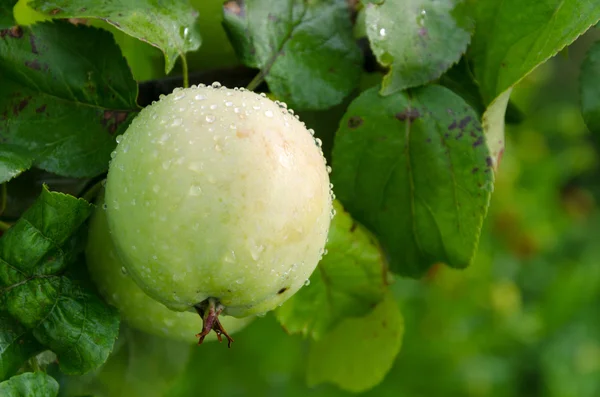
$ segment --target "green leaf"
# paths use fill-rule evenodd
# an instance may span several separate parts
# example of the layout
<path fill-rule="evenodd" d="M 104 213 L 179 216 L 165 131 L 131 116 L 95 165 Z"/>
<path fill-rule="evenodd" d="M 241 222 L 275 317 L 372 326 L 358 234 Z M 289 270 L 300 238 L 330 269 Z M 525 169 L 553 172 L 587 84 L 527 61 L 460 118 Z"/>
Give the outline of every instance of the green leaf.
<path fill-rule="evenodd" d="M 17 376 L 15 376 L 6 381 L 0 383 L 0 394 L 4 397 L 55 397 L 58 395 L 59 385 L 52 377 L 42 372 L 28 372 Z"/>
<path fill-rule="evenodd" d="M 482 115 L 485 110 L 485 106 L 477 83 L 472 72 L 471 67 L 467 59 L 464 56 L 458 63 L 454 65 L 441 76 L 439 83 L 441 85 L 452 90 L 452 91 L 460 96 L 476 111 L 478 115 Z"/>
<path fill-rule="evenodd" d="M 483 115 L 486 109 L 478 84 L 471 70 L 471 66 L 464 56 L 460 61 L 446 72 L 439 80 L 439 84 L 450 89 L 454 92 L 459 95 L 476 111 L 479 116 Z M 509 102 L 506 109 L 506 115 L 505 119 L 506 123 L 517 124 L 523 121 L 525 117 L 523 113 L 511 102 Z"/>
<path fill-rule="evenodd" d="M 301 333 L 305 336 L 309 335 L 317 340 L 346 317 L 356 317 L 363 316 L 371 311 L 373 307 L 382 300 L 387 289 L 387 265 L 376 239 L 367 230 L 352 219 L 339 202 L 335 201 L 334 206 L 337 213 L 332 222 L 328 237 L 327 252 L 310 278 L 310 284 L 299 291 L 276 311 L 276 317 L 289 333 Z"/>
<path fill-rule="evenodd" d="M 115 135 L 123 132 L 138 110 L 136 103 L 137 86 L 126 63 L 109 33 L 98 29 L 61 22 L 36 24 L 30 28 L 19 28 L 18 34 L 6 35 L 0 42 L 0 73 L 4 78 L 0 86 L 0 139 L 9 144 L 20 147 L 34 158 L 36 166 L 59 175 L 80 177 L 95 176 L 106 171 L 111 152 L 115 146 Z"/>
<path fill-rule="evenodd" d="M 583 117 L 589 130 L 596 133 L 600 133 L 600 41 L 592 46 L 588 51 L 586 57 L 581 66 L 580 83 L 580 94 Z"/>
<path fill-rule="evenodd" d="M 164 55 L 159 49 L 147 43 L 129 35 L 103 20 L 97 19 L 87 20 L 87 26 L 97 27 L 109 31 L 112 35 L 128 65 L 131 70 L 133 77 L 137 82 L 141 82 L 165 77 L 164 64 Z"/>
<path fill-rule="evenodd" d="M 225 12 L 227 17 L 224 22 L 240 58 L 249 66 L 258 66 L 271 91 L 279 98 L 293 107 L 301 109 L 321 109 L 330 107 L 339 103 L 354 90 L 358 83 L 362 64 L 361 53 L 353 38 L 349 10 L 346 0 L 319 0 L 308 2 L 301 0 L 283 0 L 275 2 L 268 0 L 250 0 L 242 4 L 236 3 L 237 9 L 229 2 Z"/>
<path fill-rule="evenodd" d="M 470 264 L 477 248 L 482 223 L 486 213 L 493 185 L 492 163 L 476 113 L 459 97 L 444 87 L 429 86 L 406 93 L 404 92 L 385 97 L 378 95 L 377 88 L 368 89 L 350 105 L 340 125 L 334 145 L 332 179 L 339 199 L 353 216 L 376 234 L 389 255 L 391 269 L 398 274 L 416 277 L 421 275 L 434 263 L 443 262 L 453 267 L 462 268 Z"/>
<path fill-rule="evenodd" d="M 477 2 L 476 29 L 471 50 L 474 64 L 474 72 L 479 84 L 485 104 L 489 106 L 483 119 L 488 142 L 494 163 L 494 167 L 498 166 L 504 147 L 504 115 L 512 87 L 538 66 L 556 54 L 600 20 L 600 8 L 595 0 L 560 0 L 524 2 L 520 0 L 506 0 L 501 2 L 481 1 Z"/>
<path fill-rule="evenodd" d="M 14 19 L 13 10 L 14 6 L 17 2 L 17 0 L 0 0 L 0 29 L 7 29 L 17 24 Z"/>
<path fill-rule="evenodd" d="M 477 1 L 476 31 L 473 38 L 472 53 L 474 61 L 474 72 L 481 86 L 481 90 L 486 104 L 490 103 L 497 97 L 518 82 L 536 67 L 553 56 L 600 20 L 600 9 L 596 0 L 557 0 L 537 1 L 506 0 L 502 1 Z"/>
<path fill-rule="evenodd" d="M 384 77 L 381 90 L 382 95 L 388 95 L 404 89 L 425 84 L 439 77 L 453 64 L 459 61 L 461 55 L 465 52 L 470 41 L 473 24 L 463 0 L 439 0 L 435 2 L 430 0 L 387 0 L 378 4 L 366 4 L 366 23 L 367 33 L 372 49 L 378 60 L 382 65 L 391 67 L 389 73 Z"/>
<path fill-rule="evenodd" d="M 31 167 L 34 159 L 28 151 L 21 147 L 12 145 L 2 145 L 0 148 L 0 184 L 8 181 Z"/>
<path fill-rule="evenodd" d="M 33 337 L 29 331 L 9 316 L 6 312 L 0 311 L 0 381 L 3 381 L 16 373 L 26 360 L 44 350 Z"/>
<path fill-rule="evenodd" d="M 16 220 L 33 204 L 44 188 L 44 184 L 47 185 L 49 190 L 56 191 L 76 196 L 81 195 L 90 182 L 90 179 L 72 178 L 65 178 L 36 168 L 32 168 L 6 183 L 7 193 L 7 205 L 1 216 L 8 220 Z"/>
<path fill-rule="evenodd" d="M 191 6 L 188 1 L 177 1 L 164 4 L 159 0 L 137 0 L 133 3 L 126 0 L 115 0 L 110 2 L 91 0 L 57 0 L 53 1 L 41 0 L 35 0 L 29 5 L 40 13 L 58 18 L 95 18 L 102 19 L 126 33 L 159 48 L 165 55 L 165 73 L 170 72 L 173 68 L 178 56 L 182 56 L 187 52 L 196 50 L 200 47 L 201 41 L 197 23 L 197 13 Z"/>
<path fill-rule="evenodd" d="M 79 252 L 83 249 L 81 227 L 90 214 L 93 206 L 84 200 L 63 194 L 50 192 L 46 188 L 31 208 L 26 211 L 16 224 L 6 231 L 0 240 L 0 295 L 9 314 L 32 332 L 36 340 L 56 353 L 59 358 L 61 371 L 68 374 L 84 373 L 104 363 L 113 346 L 118 330 L 118 312 L 106 305 L 98 297 L 61 274 L 67 266 L 75 263 Z"/>
<path fill-rule="evenodd" d="M 391 293 L 389 293 L 383 301 L 367 316 L 360 318 L 345 319 L 338 326 L 319 341 L 315 341 L 311 345 L 308 358 L 307 379 L 308 385 L 312 386 L 327 382 L 332 383 L 347 391 L 360 392 L 367 390 L 379 384 L 390 369 L 401 347 L 404 328 L 403 318 Z"/>

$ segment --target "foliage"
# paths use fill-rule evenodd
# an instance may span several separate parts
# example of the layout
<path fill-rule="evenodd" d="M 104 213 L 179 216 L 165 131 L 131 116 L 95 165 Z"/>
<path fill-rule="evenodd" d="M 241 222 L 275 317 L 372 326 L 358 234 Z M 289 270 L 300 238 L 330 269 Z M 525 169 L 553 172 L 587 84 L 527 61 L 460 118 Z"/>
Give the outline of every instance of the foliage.
<path fill-rule="evenodd" d="M 598 234 L 600 213 L 594 204 L 599 196 L 600 62 L 599 8 L 594 0 L 409 0 L 279 0 L 179 1 L 175 5 L 158 0 L 96 2 L 87 0 L 0 0 L 0 281 L 0 394 L 10 396 L 111 396 L 120 393 L 143 396 L 240 395 L 333 396 L 361 392 L 366 395 L 593 396 L 600 394 L 600 322 L 596 314 L 600 293 Z M 275 311 L 239 333 L 230 353 L 215 343 L 200 346 L 167 340 L 132 329 L 98 293 L 87 273 L 84 250 L 93 204 L 119 138 L 142 107 L 188 82 L 247 87 L 288 104 L 315 133 L 332 168 L 331 178 L 338 200 L 325 255 L 307 285 Z M 569 45 L 569 58 L 553 57 Z"/>

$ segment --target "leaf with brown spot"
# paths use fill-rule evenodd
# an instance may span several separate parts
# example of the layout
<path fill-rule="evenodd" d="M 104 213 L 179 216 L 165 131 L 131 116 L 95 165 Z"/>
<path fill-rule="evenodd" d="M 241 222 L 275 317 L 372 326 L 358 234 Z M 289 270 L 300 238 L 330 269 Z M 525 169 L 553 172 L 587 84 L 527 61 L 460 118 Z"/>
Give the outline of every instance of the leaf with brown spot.
<path fill-rule="evenodd" d="M 12 170 L 5 175 L 13 175 L 33 165 L 63 176 L 92 177 L 106 171 L 111 150 L 116 146 L 114 135 L 123 131 L 138 110 L 136 103 L 137 86 L 128 67 L 110 33 L 94 28 L 57 21 L 53 23 L 42 23 L 21 29 L 22 38 L 7 36 L 0 41 L 0 74 L 10 77 L 0 85 L 0 114 L 9 116 L 0 116 L 0 140 L 27 153 L 27 161 L 22 161 L 17 169 L 9 160 L 3 160 L 0 165 Z"/>
<path fill-rule="evenodd" d="M 36 59 L 30 61 L 28 60 L 24 62 L 25 66 L 27 66 L 27 67 L 38 71 L 42 69 L 41 68 L 39 61 Z"/>
<path fill-rule="evenodd" d="M 21 27 L 17 26 L 12 27 L 1 30 L 0 31 L 0 38 L 4 38 L 7 37 L 12 38 L 16 38 L 18 39 L 22 37 L 23 32 Z"/>
<path fill-rule="evenodd" d="M 417 109 L 412 108 L 408 108 L 400 112 L 396 113 L 395 118 L 401 121 L 404 121 L 413 122 L 421 116 L 421 115 Z"/>
<path fill-rule="evenodd" d="M 363 120 L 361 117 L 357 116 L 353 116 L 348 119 L 348 128 L 354 129 L 362 125 L 364 121 Z"/>
<path fill-rule="evenodd" d="M 389 258 L 391 270 L 401 275 L 421 277 L 433 263 L 443 262 L 453 267 L 462 268 L 470 265 L 476 252 L 481 229 L 491 194 L 494 175 L 490 170 L 488 149 L 476 114 L 461 98 L 444 87 L 433 85 L 412 90 L 410 94 L 403 92 L 384 97 L 378 94 L 378 86 L 365 91 L 351 103 L 336 135 L 332 157 L 332 180 L 338 198 L 355 219 L 376 234 Z M 357 115 L 364 119 L 365 123 L 354 129 L 348 128 L 348 120 Z M 472 173 L 473 168 L 489 171 Z"/>

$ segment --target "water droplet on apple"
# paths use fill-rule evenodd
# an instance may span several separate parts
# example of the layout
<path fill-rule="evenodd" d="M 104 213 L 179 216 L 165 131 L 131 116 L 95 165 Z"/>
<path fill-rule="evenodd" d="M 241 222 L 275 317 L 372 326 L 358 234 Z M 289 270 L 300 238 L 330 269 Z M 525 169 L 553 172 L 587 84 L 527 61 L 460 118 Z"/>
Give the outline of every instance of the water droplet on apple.
<path fill-rule="evenodd" d="M 202 194 L 202 190 L 201 186 L 194 184 L 190 186 L 189 193 L 190 196 L 198 196 Z"/>

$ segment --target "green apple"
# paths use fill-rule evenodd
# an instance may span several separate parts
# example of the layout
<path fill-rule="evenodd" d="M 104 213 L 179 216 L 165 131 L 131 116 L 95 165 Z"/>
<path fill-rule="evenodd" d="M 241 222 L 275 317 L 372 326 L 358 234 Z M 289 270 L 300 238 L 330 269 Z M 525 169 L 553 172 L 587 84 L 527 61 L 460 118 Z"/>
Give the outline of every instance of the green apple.
<path fill-rule="evenodd" d="M 207 87 L 202 86 L 176 90 L 140 112 L 120 140 L 109 168 L 106 186 L 106 208 L 109 227 L 117 249 L 129 274 L 146 293 L 173 310 L 184 311 L 195 310 L 205 319 L 201 338 L 212 329 L 224 332 L 218 321 L 219 312 L 240 318 L 270 311 L 292 296 L 307 280 L 322 257 L 333 210 L 329 177 L 319 140 L 282 104 L 247 90 L 223 88 L 215 83 Z"/>
<path fill-rule="evenodd" d="M 93 215 L 90 222 L 88 241 L 86 249 L 87 266 L 91 277 L 102 295 L 108 303 L 118 308 L 123 320 L 133 327 L 151 334 L 177 340 L 188 342 L 194 341 L 194 337 L 199 327 L 199 319 L 197 313 L 173 311 L 146 295 L 128 275 L 114 248 L 108 229 L 105 210 L 97 209 Z M 230 334 L 244 328 L 253 318 L 238 319 L 231 317 L 224 317 L 221 321 Z M 103 196 L 98 199 L 99 209 L 103 206 Z M 215 340 L 217 335 L 211 335 L 206 340 Z"/>

